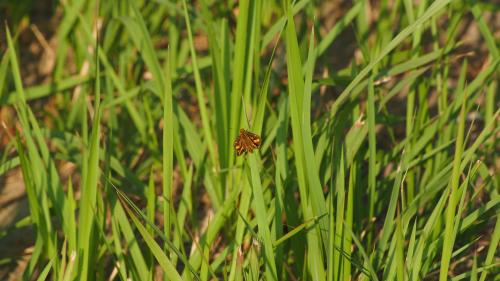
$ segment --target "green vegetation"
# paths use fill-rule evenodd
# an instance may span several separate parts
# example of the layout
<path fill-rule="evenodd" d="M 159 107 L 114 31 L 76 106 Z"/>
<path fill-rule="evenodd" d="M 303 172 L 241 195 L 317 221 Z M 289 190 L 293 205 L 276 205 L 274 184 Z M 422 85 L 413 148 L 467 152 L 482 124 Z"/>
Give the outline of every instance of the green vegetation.
<path fill-rule="evenodd" d="M 485 15 L 497 12 L 500 5 L 469 1 L 436 0 L 352 1 L 237 1 L 120 1 L 70 0 L 54 4 L 55 29 L 54 67 L 43 83 L 26 85 L 24 74 L 28 71 L 19 38 L 30 20 L 30 1 L 19 1 L 25 5 L 4 4 L 11 12 L 1 44 L 0 105 L 15 117 L 13 122 L 2 121 L 5 142 L 0 161 L 0 176 L 6 177 L 13 171 L 21 169 L 30 215 L 0 234 L 1 240 L 20 228 L 33 227 L 35 242 L 23 275 L 23 280 L 345 280 L 500 280 L 498 248 L 500 237 L 499 106 L 498 85 L 500 59 L 499 42 Z M 237 157 L 232 145 L 242 127 L 263 137 L 259 151 Z M 479 41 L 472 44 L 464 39 L 466 23 L 477 29 Z M 1 256 L 2 266 L 16 264 L 19 256 Z M 69 178 L 59 168 L 69 163 L 74 167 Z"/>

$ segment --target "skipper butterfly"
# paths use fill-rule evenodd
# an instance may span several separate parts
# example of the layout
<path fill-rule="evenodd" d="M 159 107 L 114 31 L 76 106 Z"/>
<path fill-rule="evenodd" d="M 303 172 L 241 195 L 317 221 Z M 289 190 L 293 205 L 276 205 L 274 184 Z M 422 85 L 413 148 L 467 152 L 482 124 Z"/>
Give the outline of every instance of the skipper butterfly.
<path fill-rule="evenodd" d="M 261 139 L 258 135 L 245 130 L 246 129 L 240 129 L 240 133 L 239 135 L 234 142 L 234 147 L 236 151 L 237 156 L 239 156 L 245 152 L 252 153 L 254 149 L 258 149 L 260 147 L 261 143 Z"/>

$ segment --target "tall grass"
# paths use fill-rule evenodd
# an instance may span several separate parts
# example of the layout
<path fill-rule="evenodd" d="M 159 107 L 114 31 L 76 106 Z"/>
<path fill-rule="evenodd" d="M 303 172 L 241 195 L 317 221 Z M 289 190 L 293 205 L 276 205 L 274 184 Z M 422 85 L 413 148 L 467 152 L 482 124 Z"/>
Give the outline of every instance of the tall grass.
<path fill-rule="evenodd" d="M 25 14 L 25 19 L 8 17 L 0 67 L 0 105 L 16 116 L 15 123 L 2 122 L 8 141 L 0 161 L 0 175 L 7 178 L 12 172 L 21 170 L 30 214 L 17 224 L 0 233 L 2 240 L 21 228 L 31 227 L 36 236 L 28 263 L 23 265 L 15 256 L 1 256 L 2 267 L 24 266 L 23 280 L 399 280 L 498 280 L 498 246 L 500 239 L 498 159 L 499 155 L 498 40 L 486 16 L 499 8 L 494 4 L 445 0 L 427 1 L 355 1 L 339 5 L 318 1 L 115 1 L 73 0 L 55 4 L 57 46 L 49 84 L 26 84 L 26 49 L 17 41 L 29 16 L 26 5 L 7 4 L 12 15 Z M 232 145 L 240 127 L 261 135 L 261 149 L 237 158 Z M 463 29 L 468 24 L 479 31 L 480 40 L 471 45 L 465 39 Z M 76 166 L 68 180 L 59 167 L 66 162 Z M 330 21 L 329 9 L 340 10 L 333 25 Z M 468 52 L 483 45 L 484 52 Z"/>

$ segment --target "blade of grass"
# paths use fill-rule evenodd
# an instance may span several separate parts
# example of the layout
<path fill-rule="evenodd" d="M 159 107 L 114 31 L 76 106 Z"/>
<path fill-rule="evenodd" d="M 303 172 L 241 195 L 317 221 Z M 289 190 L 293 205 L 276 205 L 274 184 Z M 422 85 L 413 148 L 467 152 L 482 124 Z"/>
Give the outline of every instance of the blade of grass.
<path fill-rule="evenodd" d="M 166 79 L 164 87 L 163 124 L 164 124 L 163 131 L 162 145 L 163 149 L 162 159 L 163 163 L 163 198 L 169 200 L 163 202 L 164 233 L 167 239 L 171 239 L 172 234 L 170 234 L 173 214 L 170 212 L 171 206 L 173 203 L 173 193 L 172 189 L 173 179 L 173 131 L 173 117 L 172 84 L 170 74 L 170 69 L 167 61 Z M 167 248 L 165 244 L 163 248 Z"/>
<path fill-rule="evenodd" d="M 445 281 L 448 277 L 448 270 L 451 259 L 451 254 L 453 251 L 453 246 L 455 242 L 456 236 L 453 234 L 454 222 L 453 218 L 455 215 L 457 203 L 457 191 L 461 173 L 460 164 L 463 152 L 465 120 L 466 110 L 465 112 L 465 107 L 467 99 L 467 94 L 463 100 L 458 123 L 458 128 L 457 139 L 455 149 L 455 156 L 453 159 L 453 169 L 450 182 L 446 192 L 449 194 L 448 205 L 446 209 L 445 226 L 441 259 L 441 264 L 439 272 L 439 281 Z"/>
<path fill-rule="evenodd" d="M 85 187 L 82 191 L 80 203 L 79 226 L 78 248 L 81 267 L 78 267 L 78 277 L 85 280 L 92 276 L 94 267 L 94 260 L 90 259 L 95 253 L 96 244 L 92 242 L 96 238 L 93 236 L 95 219 L 94 210 L 98 209 L 97 204 L 98 185 L 100 174 L 99 162 L 100 148 L 99 141 L 101 129 L 100 124 L 101 119 L 100 98 L 100 74 L 99 65 L 97 59 L 99 47 L 95 49 L 96 55 L 96 69 L 94 114 L 93 119 L 92 132 L 88 152 L 88 169 L 85 175 Z"/>
<path fill-rule="evenodd" d="M 304 81 L 301 73 L 302 69 L 296 32 L 290 3 L 288 3 L 287 8 L 286 44 L 287 52 L 286 52 L 288 67 L 290 114 L 292 122 L 292 129 L 294 142 L 295 162 L 301 198 L 301 208 L 304 215 L 304 219 L 308 220 L 314 216 L 325 214 L 326 210 L 325 204 L 320 186 L 314 185 L 309 197 L 306 190 L 307 182 L 304 153 L 304 149 L 301 119 L 303 112 L 302 100 L 299 96 L 304 94 L 305 90 Z M 318 263 L 321 253 L 321 232 L 317 231 L 317 233 L 308 232 L 308 242 L 307 249 L 311 252 L 308 270 L 315 280 L 325 280 L 325 275 L 324 268 L 322 263 Z M 326 220 L 322 220 L 320 227 L 324 229 L 328 228 Z"/>
<path fill-rule="evenodd" d="M 189 46 L 190 46 L 191 57 L 193 68 L 193 72 L 195 80 L 196 91 L 197 97 L 201 118 L 204 136 L 205 141 L 206 141 L 210 157 L 213 164 L 216 169 L 219 169 L 217 158 L 214 149 L 210 123 L 205 103 L 205 98 L 202 84 L 198 66 L 196 53 L 193 41 L 192 31 L 191 27 L 190 20 L 187 10 L 187 5 L 185 0 L 182 1 L 183 6 L 185 23 L 186 23 Z M 219 198 L 221 198 L 221 194 L 218 192 Z M 216 190 L 219 192 L 221 190 Z"/>
<path fill-rule="evenodd" d="M 121 204 L 129 216 L 132 220 L 134 224 L 146 243 L 160 265 L 164 271 L 169 280 L 179 280 L 179 281 L 183 280 L 179 274 L 176 270 L 175 266 L 171 263 L 169 259 L 165 254 L 161 247 L 158 245 L 154 239 L 149 233 L 145 227 L 141 224 L 139 220 L 129 208 L 127 204 L 121 201 Z"/>
<path fill-rule="evenodd" d="M 53 266 L 54 260 L 52 259 L 53 260 L 49 261 L 42 271 L 41 270 L 39 277 L 38 275 L 37 281 L 41 281 L 46 280 L 47 277 L 51 270 Z"/>
<path fill-rule="evenodd" d="M 267 280 L 278 280 L 277 276 L 275 260 L 270 231 L 267 222 L 268 215 L 266 209 L 262 186 L 257 163 L 257 158 L 256 154 L 250 154 L 248 158 L 249 162 L 253 195 L 253 201 L 258 224 L 259 234 L 263 240 L 263 245 L 264 261 L 266 266 L 265 275 Z"/>

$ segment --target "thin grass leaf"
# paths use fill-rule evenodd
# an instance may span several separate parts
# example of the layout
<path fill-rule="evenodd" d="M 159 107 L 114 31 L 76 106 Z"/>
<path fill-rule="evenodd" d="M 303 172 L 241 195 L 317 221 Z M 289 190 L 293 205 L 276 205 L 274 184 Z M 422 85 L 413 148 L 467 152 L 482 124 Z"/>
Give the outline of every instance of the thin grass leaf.
<path fill-rule="evenodd" d="M 158 262 L 164 271 L 167 277 L 171 280 L 179 280 L 179 281 L 183 280 L 177 271 L 175 267 L 170 261 L 161 248 L 134 214 L 129 208 L 126 203 L 122 202 L 121 204 L 124 208 L 128 215 L 132 220 L 134 224 Z"/>

